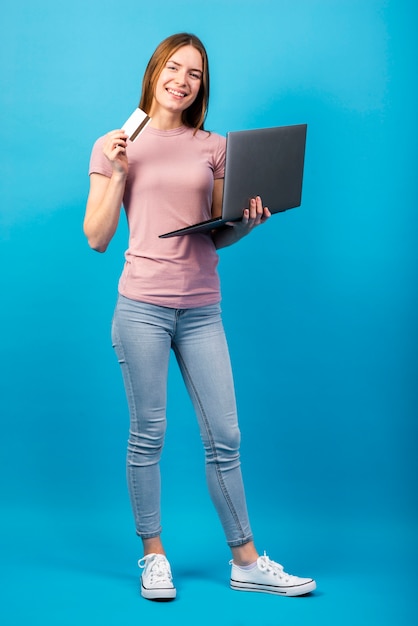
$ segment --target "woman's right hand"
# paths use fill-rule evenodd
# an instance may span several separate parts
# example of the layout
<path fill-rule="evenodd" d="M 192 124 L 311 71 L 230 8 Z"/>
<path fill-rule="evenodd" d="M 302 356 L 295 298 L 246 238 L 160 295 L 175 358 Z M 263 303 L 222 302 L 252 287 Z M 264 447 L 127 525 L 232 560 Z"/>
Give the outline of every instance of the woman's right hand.
<path fill-rule="evenodd" d="M 122 129 L 110 131 L 105 137 L 105 140 L 103 146 L 103 152 L 110 162 L 114 171 L 121 174 L 128 174 L 128 160 L 126 151 L 128 136 Z"/>

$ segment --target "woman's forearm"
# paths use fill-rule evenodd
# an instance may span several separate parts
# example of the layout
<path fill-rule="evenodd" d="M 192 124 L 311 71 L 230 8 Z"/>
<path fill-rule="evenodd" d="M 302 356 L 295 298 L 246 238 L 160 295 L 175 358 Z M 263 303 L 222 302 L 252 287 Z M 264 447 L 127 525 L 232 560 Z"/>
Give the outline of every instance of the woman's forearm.
<path fill-rule="evenodd" d="M 84 232 L 88 240 L 90 247 L 99 252 L 104 252 L 107 248 L 116 231 L 118 225 L 125 187 L 127 175 L 115 172 L 109 180 L 102 177 L 94 182 L 87 204 L 86 216 L 84 222 Z"/>
<path fill-rule="evenodd" d="M 227 247 L 239 241 L 242 237 L 239 236 L 237 230 L 231 226 L 227 225 L 212 231 L 212 239 L 215 245 L 216 249 Z"/>
<path fill-rule="evenodd" d="M 224 227 L 218 230 L 212 231 L 212 238 L 217 249 L 229 246 L 235 243 L 250 233 L 256 227 L 266 222 L 269 218 L 271 214 L 268 208 L 263 206 L 260 196 L 250 199 L 250 205 L 249 209 L 244 209 L 241 221 L 230 222 Z"/>

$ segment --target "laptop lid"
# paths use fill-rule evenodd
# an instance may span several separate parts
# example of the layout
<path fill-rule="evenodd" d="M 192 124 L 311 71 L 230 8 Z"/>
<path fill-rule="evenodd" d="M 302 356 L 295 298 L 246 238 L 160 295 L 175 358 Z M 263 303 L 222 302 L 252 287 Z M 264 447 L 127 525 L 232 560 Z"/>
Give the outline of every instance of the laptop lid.
<path fill-rule="evenodd" d="M 223 226 L 225 222 L 241 220 L 243 208 L 248 207 L 250 198 L 260 194 L 264 206 L 267 206 L 272 214 L 300 206 L 301 203 L 307 124 L 237 131 L 232 131 L 227 134 L 225 171 L 222 210 L 221 217 L 203 222 L 160 235 L 163 238 L 206 231 Z"/>

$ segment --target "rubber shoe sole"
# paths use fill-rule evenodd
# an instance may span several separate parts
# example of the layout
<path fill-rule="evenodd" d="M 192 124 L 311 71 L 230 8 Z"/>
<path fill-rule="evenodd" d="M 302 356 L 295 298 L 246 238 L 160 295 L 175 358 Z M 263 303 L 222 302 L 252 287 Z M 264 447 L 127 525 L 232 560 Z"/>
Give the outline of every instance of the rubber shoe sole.
<path fill-rule="evenodd" d="M 231 578 L 230 585 L 231 588 L 238 591 L 246 591 L 268 593 L 276 595 L 294 597 L 308 594 L 316 589 L 316 582 L 312 579 L 297 585 L 288 586 L 272 585 L 243 581 L 238 581 Z"/>
<path fill-rule="evenodd" d="M 148 600 L 161 601 L 168 601 L 176 599 L 176 588 L 157 588 L 147 589 L 143 584 L 142 577 L 141 579 L 141 596 Z"/>

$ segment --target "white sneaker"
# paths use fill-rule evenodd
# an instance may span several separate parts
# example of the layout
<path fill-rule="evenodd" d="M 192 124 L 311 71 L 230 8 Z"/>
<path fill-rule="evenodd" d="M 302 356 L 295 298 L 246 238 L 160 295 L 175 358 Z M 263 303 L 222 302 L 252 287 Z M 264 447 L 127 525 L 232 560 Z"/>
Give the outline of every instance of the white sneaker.
<path fill-rule="evenodd" d="M 176 598 L 176 590 L 172 581 L 172 577 L 170 565 L 167 559 L 164 555 L 151 553 L 145 556 L 138 561 L 138 566 L 144 570 L 141 576 L 141 594 L 144 598 L 152 600 L 170 600 Z"/>
<path fill-rule="evenodd" d="M 235 590 L 261 592 L 289 596 L 297 596 L 309 593 L 317 588 L 314 580 L 309 578 L 302 578 L 285 573 L 282 565 L 273 561 L 264 553 L 264 556 L 258 557 L 255 568 L 247 570 L 241 568 L 230 561 L 231 566 L 232 564 L 230 587 Z"/>

